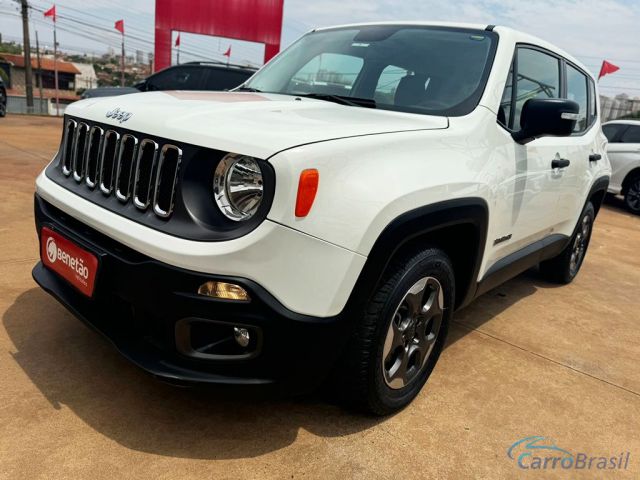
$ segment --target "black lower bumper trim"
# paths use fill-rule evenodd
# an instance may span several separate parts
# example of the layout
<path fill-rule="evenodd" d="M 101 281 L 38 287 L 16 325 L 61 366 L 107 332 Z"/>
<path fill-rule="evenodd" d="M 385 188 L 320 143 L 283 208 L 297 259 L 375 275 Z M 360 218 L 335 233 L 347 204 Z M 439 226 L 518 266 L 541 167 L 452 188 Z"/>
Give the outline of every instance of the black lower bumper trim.
<path fill-rule="evenodd" d="M 89 299 L 40 262 L 33 268 L 33 277 L 37 283 L 86 324 L 106 337 L 124 357 L 153 376 L 173 384 L 226 385 L 255 386 L 282 394 L 294 394 L 307 392 L 317 387 L 328 374 L 348 339 L 347 322 L 340 317 L 316 318 L 290 312 L 260 286 L 242 278 L 213 276 L 189 271 L 168 265 L 145 256 L 88 227 L 36 196 L 35 213 L 38 235 L 43 226 L 47 226 L 100 258 L 100 268 L 93 297 Z M 199 318 L 207 321 L 250 326 L 261 333 L 260 349 L 255 355 L 219 360 L 205 360 L 187 357 L 176 349 L 176 324 L 184 318 Z M 249 293 L 252 300 L 248 304 L 216 300 L 196 295 L 197 287 L 209 279 L 241 284 Z"/>

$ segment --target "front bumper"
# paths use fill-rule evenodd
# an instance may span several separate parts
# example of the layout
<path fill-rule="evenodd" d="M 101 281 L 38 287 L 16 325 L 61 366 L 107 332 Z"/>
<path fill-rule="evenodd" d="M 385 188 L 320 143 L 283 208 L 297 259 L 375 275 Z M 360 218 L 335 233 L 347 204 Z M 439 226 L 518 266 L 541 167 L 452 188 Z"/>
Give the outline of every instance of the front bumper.
<path fill-rule="evenodd" d="M 349 334 L 348 322 L 340 316 L 321 318 L 298 314 L 287 309 L 258 284 L 247 279 L 198 273 L 171 266 L 136 252 L 74 219 L 36 195 L 35 200 L 35 216 L 38 233 L 46 225 L 99 257 L 100 267 L 93 297 L 89 299 L 40 262 L 33 269 L 34 280 L 76 316 L 109 339 L 122 354 L 140 368 L 161 379 L 172 383 L 192 384 L 261 386 L 285 394 L 305 393 L 318 386 L 330 371 L 344 347 Z M 260 338 L 252 355 L 215 359 L 194 358 L 175 346 L 184 318 L 217 325 L 246 327 Z M 239 303 L 203 297 L 196 294 L 198 286 L 211 279 L 239 284 L 247 290 L 251 298 L 250 303 Z"/>

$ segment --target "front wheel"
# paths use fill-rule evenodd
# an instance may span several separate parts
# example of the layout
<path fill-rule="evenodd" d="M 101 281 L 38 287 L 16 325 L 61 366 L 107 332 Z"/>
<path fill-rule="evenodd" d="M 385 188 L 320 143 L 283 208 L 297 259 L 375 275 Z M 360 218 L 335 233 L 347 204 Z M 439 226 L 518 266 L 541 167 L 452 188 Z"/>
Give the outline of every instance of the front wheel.
<path fill-rule="evenodd" d="M 627 209 L 631 212 L 635 214 L 640 215 L 640 174 L 636 174 L 629 182 L 627 186 L 624 199 Z"/>
<path fill-rule="evenodd" d="M 453 267 L 447 255 L 439 249 L 430 248 L 395 262 L 388 268 L 383 281 L 368 304 L 364 315 L 357 326 L 348 353 L 349 360 L 346 364 L 345 383 L 352 393 L 351 400 L 371 413 L 385 415 L 403 408 L 417 396 L 433 369 L 444 345 L 452 312 L 455 288 Z"/>
<path fill-rule="evenodd" d="M 595 217 L 595 210 L 592 203 L 588 202 L 581 215 L 573 235 L 567 247 L 557 256 L 540 264 L 541 271 L 545 277 L 556 283 L 567 284 L 572 282 L 577 275 L 584 261 L 590 241 Z"/>

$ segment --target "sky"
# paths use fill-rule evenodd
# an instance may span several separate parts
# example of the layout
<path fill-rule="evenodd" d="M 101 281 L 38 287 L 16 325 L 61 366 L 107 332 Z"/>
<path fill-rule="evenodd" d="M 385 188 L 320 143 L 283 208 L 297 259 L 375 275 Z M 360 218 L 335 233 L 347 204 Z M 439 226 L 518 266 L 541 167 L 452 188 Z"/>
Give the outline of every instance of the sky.
<path fill-rule="evenodd" d="M 282 40 L 283 47 L 315 27 L 357 22 L 387 20 L 413 20 L 462 22 L 503 25 L 531 33 L 557 45 L 575 56 L 597 75 L 604 58 L 620 67 L 620 71 L 603 79 L 600 83 L 601 93 L 611 95 L 624 92 L 633 97 L 640 96 L 640 0 L 459 0 L 453 1 L 409 0 L 285 0 Z M 152 51 L 155 0 L 56 0 L 59 15 L 69 19 L 59 18 L 58 40 L 63 51 L 102 54 L 110 47 L 119 50 L 119 35 L 112 27 L 115 20 L 124 19 L 127 33 L 136 38 L 127 39 L 128 55 L 137 50 Z M 182 33 L 181 38 L 181 61 L 211 59 L 226 60 L 221 54 L 232 46 L 232 62 L 261 64 L 264 49 L 260 44 Z M 17 3 L 13 0 L 0 0 L 0 32 L 5 40 L 21 40 L 22 33 Z M 46 0 L 29 0 L 32 7 L 31 36 L 34 43 L 34 30 L 38 30 L 41 43 L 52 45 L 51 21 L 44 19 L 41 12 L 53 4 Z M 86 25 L 70 19 L 83 21 Z M 189 0 L 182 0 L 186 6 Z M 100 29 L 88 25 L 98 25 Z"/>

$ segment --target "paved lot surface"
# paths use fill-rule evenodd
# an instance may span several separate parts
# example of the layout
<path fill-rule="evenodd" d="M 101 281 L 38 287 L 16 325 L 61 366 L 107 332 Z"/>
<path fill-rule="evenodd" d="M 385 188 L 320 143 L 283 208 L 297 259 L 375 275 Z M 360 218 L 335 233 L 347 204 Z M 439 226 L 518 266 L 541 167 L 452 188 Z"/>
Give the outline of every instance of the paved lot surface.
<path fill-rule="evenodd" d="M 53 154 L 59 142 L 60 120 L 11 116 L 0 121 L 0 479 L 112 478 L 456 478 L 563 478 L 640 478 L 640 218 L 625 214 L 617 200 L 609 200 L 598 219 L 592 244 L 582 272 L 573 285 L 559 288 L 541 281 L 534 273 L 528 273 L 491 292 L 457 315 L 450 341 L 426 388 L 408 409 L 383 420 L 361 417 L 315 398 L 281 402 L 223 400 L 202 392 L 177 389 L 158 383 L 133 367 L 35 285 L 29 274 L 39 252 L 32 219 L 33 180 Z M 505 452 L 517 439 L 538 434 L 569 451 L 609 457 L 631 452 L 627 471 L 521 471 Z"/>

